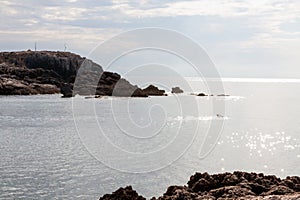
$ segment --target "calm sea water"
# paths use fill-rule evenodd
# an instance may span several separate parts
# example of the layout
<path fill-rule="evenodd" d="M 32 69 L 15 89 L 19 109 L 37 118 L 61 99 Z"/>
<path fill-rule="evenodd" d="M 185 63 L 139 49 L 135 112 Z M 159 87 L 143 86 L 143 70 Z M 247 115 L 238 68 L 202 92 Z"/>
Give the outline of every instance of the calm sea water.
<path fill-rule="evenodd" d="M 283 177 L 290 175 L 300 175 L 300 93 L 300 82 L 296 81 L 239 79 L 241 80 L 228 80 L 223 83 L 227 97 L 197 97 L 186 94 L 163 97 L 139 98 L 118 98 L 86 99 L 79 97 L 72 99 L 63 99 L 58 95 L 24 96 L 0 96 L 0 199 L 97 199 L 104 194 L 112 192 L 122 186 L 131 185 L 141 194 L 148 197 L 161 195 L 169 185 L 184 185 L 195 171 L 214 173 L 238 170 L 262 172 Z M 218 110 L 213 109 L 214 102 L 224 103 L 225 113 L 220 114 Z M 215 147 L 210 151 L 205 149 L 205 141 L 209 141 L 210 145 Z M 220 128 L 221 132 L 213 133 Z M 208 154 L 202 157 L 203 151 Z M 215 130 L 213 126 L 219 126 Z"/>

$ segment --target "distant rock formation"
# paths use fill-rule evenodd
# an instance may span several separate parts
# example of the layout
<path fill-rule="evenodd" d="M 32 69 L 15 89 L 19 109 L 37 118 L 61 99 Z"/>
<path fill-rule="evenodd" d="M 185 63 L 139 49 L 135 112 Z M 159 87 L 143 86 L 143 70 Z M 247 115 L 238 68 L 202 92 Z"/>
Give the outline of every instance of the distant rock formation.
<path fill-rule="evenodd" d="M 223 97 L 229 96 L 231 95 L 223 94 L 219 94 L 216 96 Z"/>
<path fill-rule="evenodd" d="M 238 171 L 233 173 L 226 173 L 211 175 L 207 173 L 197 173 L 191 176 L 186 186 L 170 186 L 162 196 L 158 198 L 153 197 L 151 200 L 202 200 L 206 199 L 211 200 L 235 200 L 233 199 L 245 200 L 296 200 L 300 199 L 300 177 L 296 176 L 288 177 L 285 179 L 280 179 L 273 175 L 267 175 L 254 173 L 240 172 Z M 130 187 L 121 188 L 112 194 L 107 194 L 100 198 L 100 200 L 136 199 L 141 200 L 146 199 L 140 196 Z"/>
<path fill-rule="evenodd" d="M 184 91 L 179 87 L 174 87 L 173 89 L 172 87 L 171 93 L 183 93 Z"/>
<path fill-rule="evenodd" d="M 201 93 L 197 94 L 197 96 L 208 96 L 208 95 L 204 93 Z"/>
<path fill-rule="evenodd" d="M 0 95 L 23 95 L 46 94 L 62 93 L 64 97 L 71 97 L 77 94 L 83 95 L 122 96 L 147 97 L 149 95 L 164 95 L 164 91 L 159 89 L 154 86 L 149 87 L 143 90 L 123 79 L 119 74 L 111 72 L 103 71 L 102 67 L 90 60 L 73 53 L 68 52 L 42 51 L 29 51 L 11 52 L 0 52 Z M 83 70 L 79 71 L 82 64 L 85 66 Z"/>
<path fill-rule="evenodd" d="M 151 96 L 161 96 L 165 95 L 165 90 L 161 90 L 157 87 L 152 85 L 149 85 L 149 86 L 143 89 L 142 88 L 142 93 L 143 91 L 146 95 Z"/>

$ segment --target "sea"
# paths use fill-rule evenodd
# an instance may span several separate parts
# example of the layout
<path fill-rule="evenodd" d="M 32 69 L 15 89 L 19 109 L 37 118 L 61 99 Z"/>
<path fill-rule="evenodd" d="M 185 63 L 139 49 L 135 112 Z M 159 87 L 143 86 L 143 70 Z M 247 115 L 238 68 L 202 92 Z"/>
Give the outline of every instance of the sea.
<path fill-rule="evenodd" d="M 140 194 L 148 198 L 162 195 L 170 185 L 186 185 L 190 176 L 197 172 L 220 173 L 238 171 L 242 171 L 272 174 L 282 178 L 294 175 L 300 176 L 300 85 L 300 79 L 273 79 L 233 78 L 221 79 L 222 90 L 211 90 L 205 87 L 202 80 L 189 78 L 188 81 L 194 89 L 180 94 L 173 94 L 168 91 L 168 96 L 152 96 L 148 98 L 108 97 L 95 98 L 78 96 L 72 98 L 61 98 L 61 95 L 13 96 L 0 96 L 0 199 L 98 199 L 103 195 L 114 191 L 129 184 Z M 201 91 L 209 96 L 197 96 Z"/>

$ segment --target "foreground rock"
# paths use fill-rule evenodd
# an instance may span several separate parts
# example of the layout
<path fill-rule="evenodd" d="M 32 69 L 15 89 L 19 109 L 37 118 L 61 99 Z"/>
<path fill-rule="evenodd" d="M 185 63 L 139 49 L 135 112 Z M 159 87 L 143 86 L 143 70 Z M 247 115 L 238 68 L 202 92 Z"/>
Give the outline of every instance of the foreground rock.
<path fill-rule="evenodd" d="M 121 188 L 111 194 L 107 194 L 100 198 L 100 200 L 145 200 L 147 199 L 143 197 L 138 195 L 138 193 L 134 190 L 133 190 L 131 186 L 128 186 L 124 188 Z"/>
<path fill-rule="evenodd" d="M 164 195 L 158 198 L 153 197 L 152 200 L 202 200 L 206 199 L 215 200 L 243 199 L 260 200 L 300 200 L 300 177 L 294 176 L 281 179 L 273 175 L 265 175 L 261 173 L 233 172 L 235 173 L 226 173 L 211 175 L 207 173 L 197 173 L 191 177 L 186 186 L 170 186 Z M 129 194 L 133 194 L 132 199 L 136 198 L 137 194 L 133 191 L 131 187 L 126 187 L 125 189 L 121 188 L 111 195 L 104 195 L 101 199 L 114 200 L 127 198 Z M 125 194 L 124 198 L 121 194 Z M 115 193 L 118 193 L 117 197 Z"/>
<path fill-rule="evenodd" d="M 90 60 L 70 52 L 38 51 L 29 51 L 11 52 L 0 52 L 0 95 L 25 95 L 62 93 L 64 97 L 71 97 L 77 94 L 83 95 L 122 96 L 147 97 L 149 95 L 164 95 L 164 91 L 159 89 L 154 86 L 150 86 L 143 90 L 123 79 L 119 74 L 111 72 L 103 71 L 102 67 Z M 83 64 L 85 70 L 79 69 Z M 75 84 L 75 76 L 77 78 Z"/>

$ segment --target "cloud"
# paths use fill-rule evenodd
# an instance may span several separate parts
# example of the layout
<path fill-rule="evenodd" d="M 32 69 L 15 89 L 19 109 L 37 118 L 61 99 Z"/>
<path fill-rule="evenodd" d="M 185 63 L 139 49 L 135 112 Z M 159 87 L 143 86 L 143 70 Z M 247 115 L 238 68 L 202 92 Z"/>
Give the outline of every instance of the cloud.
<path fill-rule="evenodd" d="M 234 71 L 229 65 L 239 66 L 252 59 L 255 64 L 272 62 L 267 60 L 274 56 L 274 65 L 282 66 L 286 64 L 297 67 L 299 62 L 297 53 L 300 47 L 300 29 L 294 27 L 300 27 L 300 2 L 296 0 L 223 0 L 214 1 L 208 0 L 191 1 L 187 0 L 168 0 L 164 1 L 158 0 L 105 0 L 101 1 L 95 0 L 51 0 L 45 1 L 25 0 L 21 1 L 13 0 L 1 0 L 0 33 L 1 50 L 12 50 L 28 48 L 36 41 L 45 48 L 62 49 L 64 43 L 69 43 L 69 50 L 81 53 L 85 55 L 100 42 L 126 30 L 137 28 L 153 26 L 177 30 L 193 38 L 206 47 L 211 55 L 215 56 L 222 69 Z M 266 56 L 266 61 L 254 59 L 258 52 Z M 289 59 L 288 64 L 284 59 Z M 236 58 L 244 55 L 244 58 Z"/>

